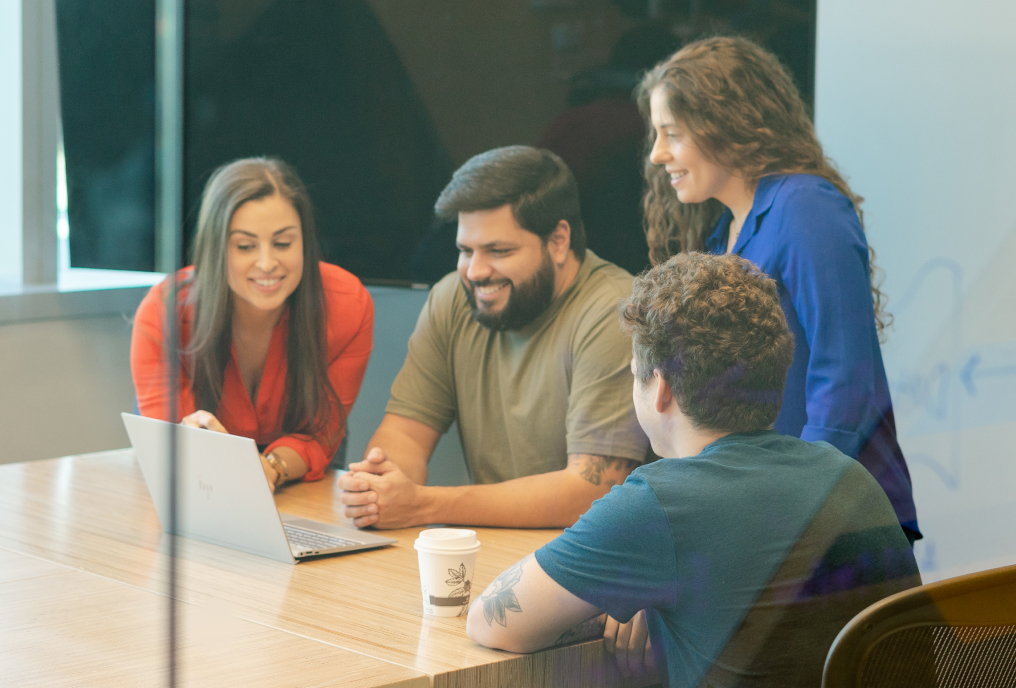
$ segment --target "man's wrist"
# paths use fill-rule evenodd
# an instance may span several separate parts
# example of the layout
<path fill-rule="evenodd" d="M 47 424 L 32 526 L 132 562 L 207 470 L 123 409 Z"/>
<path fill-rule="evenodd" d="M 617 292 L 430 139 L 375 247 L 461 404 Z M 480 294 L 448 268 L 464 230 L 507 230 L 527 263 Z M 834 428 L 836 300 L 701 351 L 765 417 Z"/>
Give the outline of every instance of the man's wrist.
<path fill-rule="evenodd" d="M 443 517 L 444 513 L 442 496 L 443 488 L 418 485 L 416 488 L 416 498 L 418 519 L 420 524 L 444 523 Z"/>
<path fill-rule="evenodd" d="M 419 513 L 421 517 L 421 523 L 428 524 L 452 524 L 463 523 L 453 511 L 452 506 L 456 501 L 456 492 L 461 493 L 461 487 L 449 486 L 419 486 L 418 491 Z"/>

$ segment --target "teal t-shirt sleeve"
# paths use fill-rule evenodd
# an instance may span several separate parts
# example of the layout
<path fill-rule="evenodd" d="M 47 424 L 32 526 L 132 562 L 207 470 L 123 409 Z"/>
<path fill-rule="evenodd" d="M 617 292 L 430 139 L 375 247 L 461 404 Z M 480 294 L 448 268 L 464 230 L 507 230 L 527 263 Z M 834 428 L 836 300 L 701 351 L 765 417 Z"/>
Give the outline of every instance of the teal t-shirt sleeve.
<path fill-rule="evenodd" d="M 653 489 L 636 471 L 625 482 L 594 503 L 575 525 L 536 552 L 536 559 L 547 574 L 565 589 L 621 622 L 627 622 L 642 608 L 672 606 L 675 602 L 677 583 L 676 559 L 670 525 Z"/>

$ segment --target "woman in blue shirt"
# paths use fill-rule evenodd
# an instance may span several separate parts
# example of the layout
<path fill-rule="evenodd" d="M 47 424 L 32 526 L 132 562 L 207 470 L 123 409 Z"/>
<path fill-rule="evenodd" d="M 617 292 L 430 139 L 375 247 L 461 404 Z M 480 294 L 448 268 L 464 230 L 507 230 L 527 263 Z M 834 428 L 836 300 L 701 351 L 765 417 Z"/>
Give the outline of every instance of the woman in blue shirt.
<path fill-rule="evenodd" d="M 863 463 L 885 490 L 910 541 L 920 538 L 909 473 L 896 436 L 891 400 L 879 346 L 880 334 L 891 317 L 882 309 L 884 297 L 872 280 L 874 254 L 866 243 L 857 196 L 823 153 L 796 87 L 776 58 L 745 38 L 719 37 L 691 43 L 646 74 L 638 90 L 639 106 L 649 123 L 651 150 L 645 166 L 647 190 L 643 201 L 651 260 L 655 264 L 680 251 L 733 252 L 752 261 L 776 280 L 783 308 L 797 344 L 775 430 L 811 441 L 824 440 Z"/>

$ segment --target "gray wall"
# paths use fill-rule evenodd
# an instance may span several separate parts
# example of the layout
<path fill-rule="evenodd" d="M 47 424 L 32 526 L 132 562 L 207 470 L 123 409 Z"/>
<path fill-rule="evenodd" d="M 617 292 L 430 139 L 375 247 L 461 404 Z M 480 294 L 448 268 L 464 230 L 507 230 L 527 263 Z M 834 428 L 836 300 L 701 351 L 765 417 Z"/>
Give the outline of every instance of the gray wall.
<path fill-rule="evenodd" d="M 119 413 L 133 409 L 133 391 L 129 367 L 130 324 L 121 314 L 94 317 L 0 324 L 0 416 L 3 420 L 4 451 L 0 456 L 1 463 L 32 460 L 129 446 Z"/>
<path fill-rule="evenodd" d="M 130 311 L 86 317 L 0 323 L 0 416 L 4 433 L 4 452 L 0 453 L 0 463 L 24 461 L 119 448 L 130 446 L 119 413 L 133 409 L 134 395 L 129 369 Z M 376 311 L 374 349 L 361 391 L 349 420 L 349 459 L 357 459 L 364 453 L 367 442 L 383 416 L 392 381 L 403 363 L 409 337 L 428 291 L 371 286 Z M 447 485 L 469 482 L 455 426 L 440 441 L 431 463 L 429 483 Z"/>

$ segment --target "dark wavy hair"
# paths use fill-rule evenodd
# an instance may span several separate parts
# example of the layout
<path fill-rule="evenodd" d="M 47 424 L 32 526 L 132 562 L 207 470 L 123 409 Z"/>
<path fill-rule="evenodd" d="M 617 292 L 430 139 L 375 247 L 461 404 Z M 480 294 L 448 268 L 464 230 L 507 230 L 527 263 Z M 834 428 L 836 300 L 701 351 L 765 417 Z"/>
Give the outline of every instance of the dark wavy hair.
<path fill-rule="evenodd" d="M 344 409 L 327 375 L 327 337 L 323 287 L 319 264 L 321 255 L 311 203 L 304 185 L 293 168 L 281 160 L 262 157 L 235 160 L 217 169 L 208 180 L 202 196 L 193 251 L 194 274 L 182 286 L 191 286 L 188 300 L 194 311 L 189 343 L 185 343 L 183 352 L 198 408 L 215 412 L 221 400 L 225 368 L 231 356 L 233 297 L 227 281 L 228 226 L 236 210 L 246 202 L 277 195 L 290 202 L 300 217 L 303 249 L 303 272 L 298 286 L 288 298 L 287 376 L 282 431 L 287 434 L 300 433 L 321 437 L 334 404 L 342 416 L 339 435 L 345 426 Z M 335 437 L 327 437 L 328 443 L 334 443 Z"/>
<path fill-rule="evenodd" d="M 806 108 L 793 81 L 776 57 L 748 39 L 737 37 L 714 37 L 691 43 L 645 74 L 635 93 L 639 107 L 647 123 L 648 137 L 644 174 L 646 185 L 643 201 L 644 220 L 651 264 L 657 264 L 682 251 L 703 251 L 706 237 L 711 233 L 725 208 L 716 198 L 690 205 L 679 202 L 664 168 L 649 161 L 648 154 L 657 137 L 650 116 L 650 97 L 658 88 L 665 91 L 670 111 L 703 154 L 723 166 L 735 170 L 752 185 L 765 175 L 803 173 L 822 177 L 853 202 L 863 228 L 862 197 L 854 194 L 832 161 L 825 157 Z M 869 274 L 877 329 L 880 336 L 893 319 L 884 309 L 887 297 L 878 289 L 880 272 L 875 266 L 875 251 L 869 246 Z"/>
<path fill-rule="evenodd" d="M 570 226 L 570 248 L 580 262 L 585 258 L 586 238 L 580 210 L 578 186 L 572 172 L 560 157 L 548 150 L 518 145 L 493 149 L 472 157 L 457 170 L 435 203 L 435 215 L 446 222 L 455 220 L 459 212 L 472 212 L 510 205 L 515 219 L 521 227 L 535 234 L 545 241 L 563 218 Z"/>
<path fill-rule="evenodd" d="M 672 391 L 682 412 L 699 428 L 735 432 L 750 432 L 772 428 L 781 407 L 787 373 L 793 357 L 794 341 L 780 304 L 775 281 L 747 260 L 731 253 L 720 256 L 684 251 L 635 278 L 631 295 L 618 305 L 622 330 L 631 336 L 637 379 L 645 385 L 658 369 Z"/>

